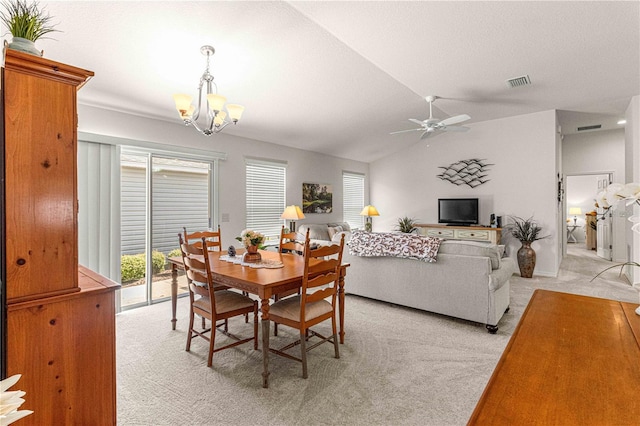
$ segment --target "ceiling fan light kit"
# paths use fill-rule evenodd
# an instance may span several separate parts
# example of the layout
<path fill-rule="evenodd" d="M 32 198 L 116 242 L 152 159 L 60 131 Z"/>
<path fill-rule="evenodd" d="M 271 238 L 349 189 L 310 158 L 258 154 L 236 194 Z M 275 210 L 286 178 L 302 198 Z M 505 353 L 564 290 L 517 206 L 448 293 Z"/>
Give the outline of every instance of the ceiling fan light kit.
<path fill-rule="evenodd" d="M 425 98 L 429 106 L 429 119 L 421 120 L 411 118 L 410 121 L 421 126 L 420 128 L 391 132 L 390 134 L 395 134 L 409 132 L 419 131 L 423 132 L 420 138 L 421 140 L 436 134 L 447 131 L 451 131 L 464 132 L 469 130 L 469 128 L 464 126 L 454 126 L 454 125 L 468 120 L 472 117 L 466 114 L 462 114 L 444 119 L 433 118 L 432 103 L 439 97 L 430 95 Z"/>
<path fill-rule="evenodd" d="M 244 110 L 243 106 L 235 104 L 226 104 L 226 112 L 224 109 L 227 98 L 217 93 L 217 85 L 215 84 L 213 75 L 209 72 L 210 64 L 210 57 L 216 52 L 212 46 L 206 45 L 201 47 L 201 53 L 207 57 L 206 68 L 200 79 L 198 90 L 198 104 L 197 109 L 192 103 L 192 97 L 185 94 L 176 94 L 173 96 L 176 107 L 185 125 L 191 125 L 199 132 L 207 136 L 221 132 L 231 121 L 235 124 L 239 121 Z M 205 102 L 206 102 L 205 109 L 206 122 L 203 126 L 198 124 L 198 120 L 200 116 L 203 99 L 203 88 L 206 83 Z"/>

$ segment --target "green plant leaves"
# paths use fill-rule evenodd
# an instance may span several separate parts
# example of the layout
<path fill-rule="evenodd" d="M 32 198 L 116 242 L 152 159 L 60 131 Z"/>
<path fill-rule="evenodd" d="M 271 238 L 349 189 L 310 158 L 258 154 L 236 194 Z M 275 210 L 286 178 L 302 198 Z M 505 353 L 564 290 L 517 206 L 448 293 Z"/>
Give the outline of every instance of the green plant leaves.
<path fill-rule="evenodd" d="M 18 37 L 27 39 L 35 42 L 38 39 L 49 33 L 59 31 L 54 28 L 56 24 L 52 23 L 52 17 L 42 9 L 40 9 L 38 2 L 28 4 L 26 0 L 12 0 L 1 2 L 4 10 L 0 12 L 0 20 L 6 25 L 13 37 Z"/>

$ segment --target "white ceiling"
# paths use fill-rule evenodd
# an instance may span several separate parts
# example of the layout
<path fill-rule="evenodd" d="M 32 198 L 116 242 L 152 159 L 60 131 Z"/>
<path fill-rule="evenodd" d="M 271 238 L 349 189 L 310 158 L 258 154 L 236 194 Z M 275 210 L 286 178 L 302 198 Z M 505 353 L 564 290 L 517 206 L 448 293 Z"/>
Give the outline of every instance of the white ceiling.
<path fill-rule="evenodd" d="M 94 71 L 97 75 L 79 92 L 79 102 L 179 123 L 172 99 L 174 93 L 196 94 L 197 84 L 206 64 L 199 47 L 208 43 L 216 48 L 211 67 L 221 95 L 246 107 L 242 120 L 225 133 L 368 162 L 418 143 L 420 132 L 389 135 L 391 131 L 414 128 L 407 118 L 424 119 L 429 115 L 425 95 L 438 95 L 433 114 L 439 118 L 465 113 L 470 115 L 471 134 L 475 122 L 553 109 L 568 111 L 560 116 L 566 133 L 584 113 L 592 114 L 587 120 L 608 118 L 615 121 L 622 117 L 631 97 L 640 93 L 640 1 L 533 2 L 430 2 L 355 2 L 313 1 L 306 2 L 40 1 L 64 32 L 52 34 L 55 40 L 38 40 L 37 45 L 48 58 Z M 529 74 L 533 85 L 510 89 L 505 79 Z"/>

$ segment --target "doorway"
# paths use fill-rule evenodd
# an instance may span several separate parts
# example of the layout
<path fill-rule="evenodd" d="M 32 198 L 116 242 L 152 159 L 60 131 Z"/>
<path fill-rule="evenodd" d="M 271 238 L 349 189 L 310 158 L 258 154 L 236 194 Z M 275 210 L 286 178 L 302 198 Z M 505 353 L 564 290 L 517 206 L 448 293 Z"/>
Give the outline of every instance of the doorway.
<path fill-rule="evenodd" d="M 185 227 L 191 231 L 211 228 L 213 214 L 214 162 L 174 156 L 162 155 L 123 149 L 121 156 L 121 272 L 122 287 L 120 301 L 122 310 L 165 300 L 171 295 L 171 270 L 166 258 L 180 255 L 178 237 Z M 183 278 L 179 278 L 178 294 L 186 293 L 187 289 Z"/>
<path fill-rule="evenodd" d="M 571 247 L 574 254 L 590 254 L 589 250 L 594 250 L 598 256 L 606 260 L 612 260 L 613 246 L 612 238 L 613 234 L 612 222 L 610 217 L 603 218 L 602 209 L 597 209 L 595 205 L 595 196 L 607 187 L 612 178 L 612 173 L 594 173 L 590 174 L 566 175 L 566 204 L 565 208 L 566 226 L 566 240 L 567 248 Z"/>

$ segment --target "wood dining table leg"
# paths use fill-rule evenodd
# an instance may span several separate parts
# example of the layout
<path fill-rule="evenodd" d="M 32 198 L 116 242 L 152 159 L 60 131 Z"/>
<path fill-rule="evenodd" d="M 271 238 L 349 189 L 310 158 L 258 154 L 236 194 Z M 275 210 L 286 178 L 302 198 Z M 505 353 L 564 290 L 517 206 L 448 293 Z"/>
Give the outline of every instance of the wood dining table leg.
<path fill-rule="evenodd" d="M 171 273 L 171 295 L 172 317 L 171 321 L 172 323 L 172 330 L 176 330 L 176 324 L 177 320 L 176 316 L 177 306 L 178 282 L 178 268 L 175 263 L 171 263 L 172 270 Z"/>
<path fill-rule="evenodd" d="M 262 374 L 263 378 L 263 388 L 269 388 L 269 342 L 270 330 L 269 307 L 269 298 L 264 298 L 266 299 L 261 299 L 261 316 L 262 328 L 263 372 Z"/>
<path fill-rule="evenodd" d="M 344 288 L 345 282 L 344 277 L 345 273 L 342 269 L 338 281 L 338 291 L 339 313 L 339 340 L 341 344 L 344 344 L 344 334 L 345 336 L 344 327 L 344 319 L 345 299 L 345 295 Z"/>

